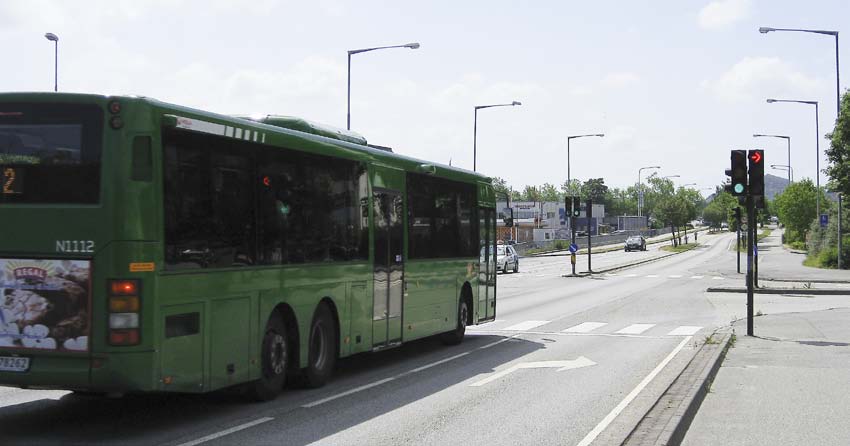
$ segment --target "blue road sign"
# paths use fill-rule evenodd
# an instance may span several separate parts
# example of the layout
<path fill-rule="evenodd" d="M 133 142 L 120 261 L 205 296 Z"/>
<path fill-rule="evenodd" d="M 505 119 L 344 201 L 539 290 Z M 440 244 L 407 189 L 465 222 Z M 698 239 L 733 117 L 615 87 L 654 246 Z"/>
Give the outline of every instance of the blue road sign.
<path fill-rule="evenodd" d="M 824 228 L 828 226 L 828 214 L 821 214 L 820 217 L 820 225 L 823 229 Z"/>
<path fill-rule="evenodd" d="M 756 256 L 758 255 L 758 247 L 759 246 L 755 245 L 753 247 L 753 255 Z"/>
<path fill-rule="evenodd" d="M 569 247 L 569 251 L 572 253 L 576 253 L 579 249 L 579 247 L 576 243 L 572 243 Z"/>

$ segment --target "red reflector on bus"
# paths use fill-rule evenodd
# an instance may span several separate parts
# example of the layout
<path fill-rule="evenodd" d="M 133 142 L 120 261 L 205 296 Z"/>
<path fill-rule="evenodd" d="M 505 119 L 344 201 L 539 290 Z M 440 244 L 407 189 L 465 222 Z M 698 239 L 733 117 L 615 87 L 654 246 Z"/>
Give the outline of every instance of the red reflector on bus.
<path fill-rule="evenodd" d="M 111 330 L 109 334 L 109 341 L 111 345 L 135 345 L 139 343 L 139 329 L 130 329 L 128 330 Z"/>
<path fill-rule="evenodd" d="M 138 280 L 111 280 L 110 283 L 110 294 L 115 295 L 137 295 L 139 286 L 138 285 Z"/>
<path fill-rule="evenodd" d="M 108 105 L 109 111 L 113 114 L 117 114 L 121 112 L 121 104 L 117 101 L 112 100 Z"/>

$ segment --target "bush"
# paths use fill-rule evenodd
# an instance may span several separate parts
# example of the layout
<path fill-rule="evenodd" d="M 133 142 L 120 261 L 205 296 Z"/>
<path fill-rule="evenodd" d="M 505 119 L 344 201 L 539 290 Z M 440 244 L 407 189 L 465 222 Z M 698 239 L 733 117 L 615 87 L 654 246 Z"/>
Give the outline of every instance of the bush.
<path fill-rule="evenodd" d="M 554 243 L 553 248 L 556 250 L 563 250 L 569 248 L 569 243 L 565 240 L 556 240 Z"/>

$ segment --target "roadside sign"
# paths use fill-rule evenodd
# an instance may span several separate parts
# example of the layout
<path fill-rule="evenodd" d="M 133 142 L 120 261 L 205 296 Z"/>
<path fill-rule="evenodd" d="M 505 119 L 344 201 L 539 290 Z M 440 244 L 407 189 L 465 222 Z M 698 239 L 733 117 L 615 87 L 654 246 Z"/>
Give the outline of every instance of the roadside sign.
<path fill-rule="evenodd" d="M 571 243 L 569 247 L 569 251 L 574 254 L 580 249 L 576 243 Z"/>
<path fill-rule="evenodd" d="M 756 256 L 758 255 L 758 245 L 755 245 L 754 243 L 753 250 L 753 255 Z"/>
<path fill-rule="evenodd" d="M 744 231 L 748 230 L 748 225 L 745 223 L 744 222 L 741 226 L 741 230 Z"/>
<path fill-rule="evenodd" d="M 820 217 L 820 227 L 824 228 L 828 226 L 828 214 L 821 214 Z"/>

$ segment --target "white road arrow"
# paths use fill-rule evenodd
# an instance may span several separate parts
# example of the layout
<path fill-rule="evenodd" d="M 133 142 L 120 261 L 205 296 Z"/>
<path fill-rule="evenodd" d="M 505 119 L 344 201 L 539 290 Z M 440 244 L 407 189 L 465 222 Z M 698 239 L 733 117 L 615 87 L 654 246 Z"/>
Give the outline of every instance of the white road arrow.
<path fill-rule="evenodd" d="M 517 370 L 523 369 L 540 368 L 557 368 L 559 372 L 561 371 L 586 367 L 596 365 L 594 361 L 582 356 L 574 360 L 543 361 L 518 363 L 504 370 L 495 373 L 477 382 L 470 384 L 470 386 L 482 386 L 505 376 Z"/>

